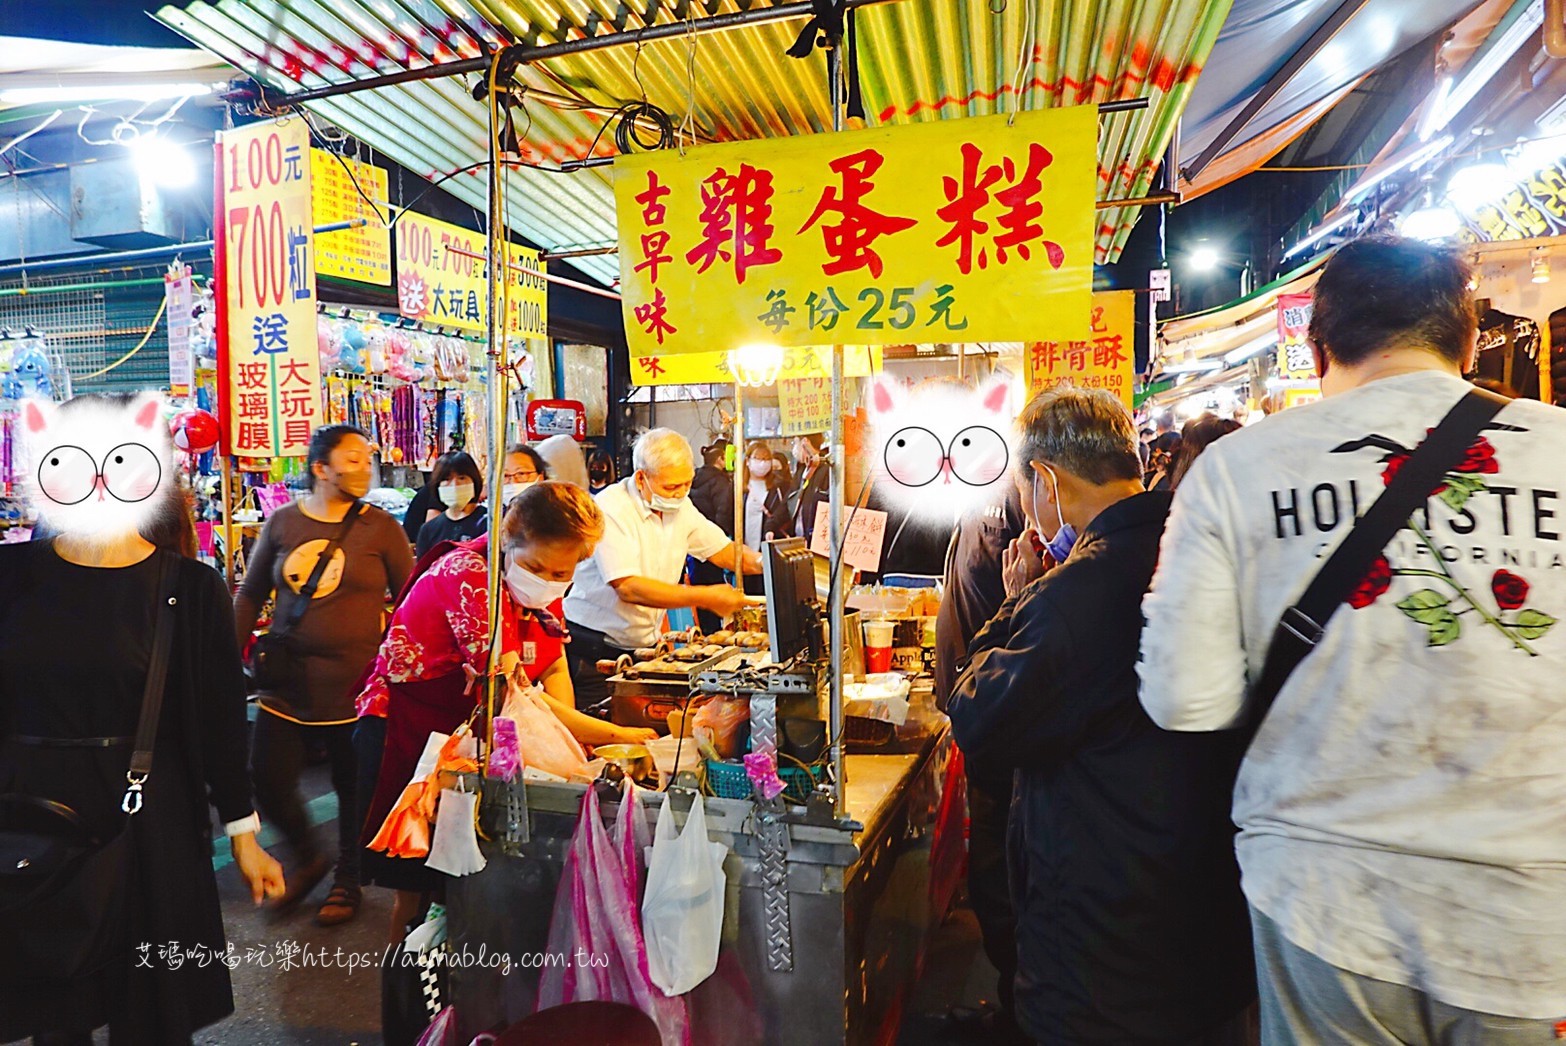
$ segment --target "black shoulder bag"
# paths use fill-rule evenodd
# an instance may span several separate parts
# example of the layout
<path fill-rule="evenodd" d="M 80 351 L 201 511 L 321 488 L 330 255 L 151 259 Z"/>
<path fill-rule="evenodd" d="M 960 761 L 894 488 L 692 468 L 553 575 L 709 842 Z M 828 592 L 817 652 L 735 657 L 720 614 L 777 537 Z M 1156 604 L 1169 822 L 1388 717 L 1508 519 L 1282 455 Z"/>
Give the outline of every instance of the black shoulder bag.
<path fill-rule="evenodd" d="M 179 556 L 159 551 L 158 600 L 152 648 L 133 750 L 126 775 L 127 787 L 121 805 L 125 817 L 118 832 L 105 840 L 93 835 L 78 812 L 60 802 L 21 793 L 0 794 L 0 914 L 7 929 L 8 942 L 0 952 L 0 977 L 10 981 L 67 980 L 82 977 L 128 956 L 131 944 L 125 936 L 129 894 L 134 877 L 132 825 L 143 804 L 143 788 L 149 777 L 174 630 Z M 106 747 L 126 740 L 113 738 L 23 740 L 47 747 Z"/>
<path fill-rule="evenodd" d="M 339 529 L 320 555 L 305 585 L 300 589 L 288 615 L 275 617 L 271 628 L 253 642 L 246 667 L 255 688 L 267 691 L 288 690 L 301 674 L 301 663 L 289 644 L 289 636 L 309 609 L 324 573 L 364 507 L 362 502 L 356 501 L 349 509 Z"/>
<path fill-rule="evenodd" d="M 1274 632 L 1259 680 L 1251 695 L 1248 723 L 1254 735 L 1295 668 L 1317 647 L 1333 614 L 1353 593 L 1392 538 L 1442 484 L 1447 473 L 1461 463 L 1471 444 L 1509 401 L 1483 390 L 1473 389 L 1462 398 L 1420 444 L 1378 498 L 1325 563 L 1297 602 L 1284 611 Z"/>

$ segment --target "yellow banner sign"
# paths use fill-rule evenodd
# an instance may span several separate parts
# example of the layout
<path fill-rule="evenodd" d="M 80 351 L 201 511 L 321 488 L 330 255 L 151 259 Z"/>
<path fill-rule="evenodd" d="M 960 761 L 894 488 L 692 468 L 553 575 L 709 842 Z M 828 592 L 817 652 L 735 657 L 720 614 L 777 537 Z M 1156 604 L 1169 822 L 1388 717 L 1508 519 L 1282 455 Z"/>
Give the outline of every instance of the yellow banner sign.
<path fill-rule="evenodd" d="M 397 222 L 397 256 L 399 315 L 431 324 L 479 332 L 487 331 L 488 300 L 487 239 L 483 234 L 413 212 L 404 212 Z M 547 337 L 547 285 L 538 251 L 510 243 L 509 252 L 506 332 L 513 337 Z"/>
<path fill-rule="evenodd" d="M 1068 383 L 1084 388 L 1103 388 L 1119 396 L 1128 410 L 1134 410 L 1134 334 L 1136 319 L 1136 293 L 1132 291 L 1107 291 L 1092 294 L 1088 338 L 1032 342 L 1025 353 L 1029 398 L 1046 389 Z"/>
<path fill-rule="evenodd" d="M 632 357 L 711 351 L 761 342 L 790 346 L 872 343 L 1021 341 L 1037 334 L 1040 315 L 1082 316 L 1082 326 L 1059 331 L 1068 338 L 1085 337 L 1092 272 L 1097 130 L 1097 107 L 1082 106 L 1005 116 L 966 119 L 706 147 L 617 158 L 614 167 L 624 315 Z"/>
<path fill-rule="evenodd" d="M 300 118 L 279 121 L 269 120 L 218 134 L 221 170 L 217 174 L 216 254 L 220 343 L 220 411 L 226 452 L 242 458 L 304 457 L 322 409 L 317 330 L 308 128 Z"/>
<path fill-rule="evenodd" d="M 387 172 L 381 168 L 313 147 L 310 151 L 311 193 L 315 225 L 328 225 L 359 219 L 367 223 L 361 227 L 319 234 L 316 248 L 316 271 L 318 275 L 337 277 L 380 286 L 390 286 L 392 281 L 391 236 L 381 207 L 364 200 L 385 201 L 388 195 Z"/>
<path fill-rule="evenodd" d="M 734 383 L 735 379 L 726 351 L 671 355 L 631 356 L 631 373 L 633 386 L 657 385 Z M 831 378 L 831 349 L 827 347 L 785 349 L 784 362 L 778 380 L 817 377 Z M 846 377 L 864 377 L 881 370 L 882 346 L 846 346 L 844 352 L 844 373 Z"/>
<path fill-rule="evenodd" d="M 831 400 L 831 378 L 811 377 L 779 380 L 778 387 L 780 414 L 780 436 L 794 436 L 830 430 L 833 415 Z"/>

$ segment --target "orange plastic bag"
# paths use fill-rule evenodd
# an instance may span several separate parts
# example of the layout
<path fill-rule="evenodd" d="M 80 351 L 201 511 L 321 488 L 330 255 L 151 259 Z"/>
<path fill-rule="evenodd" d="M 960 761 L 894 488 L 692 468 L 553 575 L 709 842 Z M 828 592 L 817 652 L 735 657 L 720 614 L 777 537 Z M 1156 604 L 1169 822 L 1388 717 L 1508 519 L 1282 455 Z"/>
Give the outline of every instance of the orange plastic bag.
<path fill-rule="evenodd" d="M 442 744 L 434 769 L 424 777 L 411 780 L 367 848 L 393 857 L 424 858 L 430 854 L 431 828 L 441 791 L 454 782 L 456 774 L 477 772 L 476 740 L 468 726 L 463 725 Z"/>

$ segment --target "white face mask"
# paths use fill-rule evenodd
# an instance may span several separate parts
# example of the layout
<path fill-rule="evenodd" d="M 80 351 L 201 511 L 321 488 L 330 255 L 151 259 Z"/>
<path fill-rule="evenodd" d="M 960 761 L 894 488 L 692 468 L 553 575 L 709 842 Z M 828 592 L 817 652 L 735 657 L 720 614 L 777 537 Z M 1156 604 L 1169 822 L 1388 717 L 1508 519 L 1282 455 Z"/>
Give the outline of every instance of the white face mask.
<path fill-rule="evenodd" d="M 534 485 L 537 481 L 521 483 L 507 483 L 503 485 L 502 493 L 503 497 L 503 504 L 509 505 L 511 501 L 525 490 Z"/>
<path fill-rule="evenodd" d="M 467 507 L 472 501 L 474 497 L 474 484 L 470 482 L 459 482 L 451 484 L 442 484 L 440 488 L 441 501 L 449 508 L 460 511 Z"/>
<path fill-rule="evenodd" d="M 759 459 L 749 461 L 749 467 L 751 475 L 756 478 L 764 478 L 770 473 L 773 467 L 773 461 L 765 459 Z"/>
<path fill-rule="evenodd" d="M 684 497 L 680 498 L 671 498 L 653 491 L 650 482 L 643 477 L 643 481 L 647 483 L 648 503 L 649 507 L 658 512 L 677 512 L 687 503 L 688 499 Z"/>
<path fill-rule="evenodd" d="M 523 568 L 514 559 L 509 562 L 504 577 L 505 584 L 514 601 L 520 606 L 531 609 L 542 609 L 563 598 L 570 587 L 572 582 L 558 582 L 547 580 Z"/>

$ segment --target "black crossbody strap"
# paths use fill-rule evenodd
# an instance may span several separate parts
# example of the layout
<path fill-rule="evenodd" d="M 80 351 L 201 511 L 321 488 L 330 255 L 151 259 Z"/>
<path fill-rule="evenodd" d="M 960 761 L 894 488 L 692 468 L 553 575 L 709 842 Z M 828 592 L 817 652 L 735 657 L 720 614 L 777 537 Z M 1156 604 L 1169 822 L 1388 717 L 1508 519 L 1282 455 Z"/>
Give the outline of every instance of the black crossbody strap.
<path fill-rule="evenodd" d="M 180 557 L 173 552 L 161 551 L 156 553 L 160 558 L 156 595 L 157 601 L 152 649 L 144 689 L 134 748 L 127 773 L 128 788 L 122 801 L 122 810 L 127 814 L 134 814 L 142 808 L 142 788 L 150 773 L 158 723 L 164 696 L 168 664 L 172 645 L 178 599 L 176 594 Z"/>
<path fill-rule="evenodd" d="M 345 540 L 353 524 L 364 508 L 363 502 L 355 501 L 348 511 L 338 530 L 322 552 L 305 584 L 299 591 L 296 599 L 286 617 L 276 620 L 270 631 L 273 635 L 283 636 L 298 625 L 309 608 L 325 571 L 330 564 L 337 550 Z"/>
<path fill-rule="evenodd" d="M 1376 559 L 1413 514 L 1441 486 L 1447 473 L 1459 464 L 1480 433 L 1509 401 L 1481 389 L 1469 390 L 1420 444 L 1381 494 L 1323 566 L 1297 602 L 1283 612 L 1269 646 L 1262 674 L 1251 696 L 1249 722 L 1258 727 L 1295 668 L 1319 643 L 1331 618 L 1364 579 Z"/>

